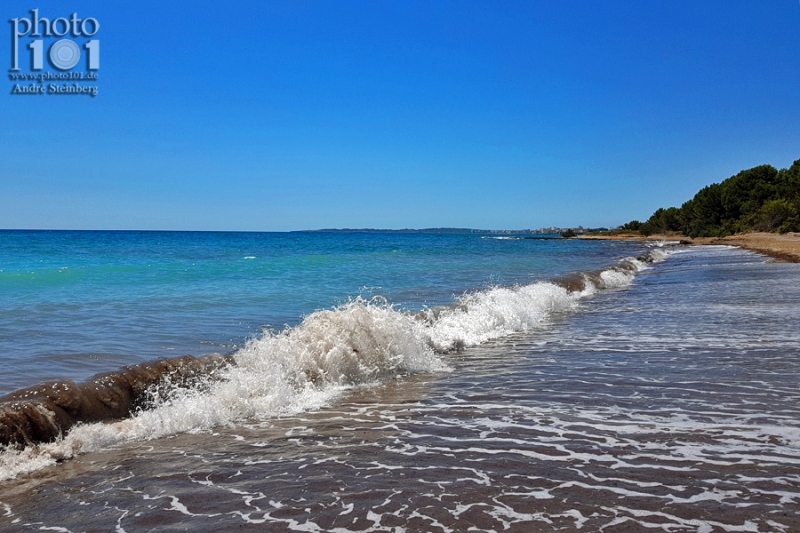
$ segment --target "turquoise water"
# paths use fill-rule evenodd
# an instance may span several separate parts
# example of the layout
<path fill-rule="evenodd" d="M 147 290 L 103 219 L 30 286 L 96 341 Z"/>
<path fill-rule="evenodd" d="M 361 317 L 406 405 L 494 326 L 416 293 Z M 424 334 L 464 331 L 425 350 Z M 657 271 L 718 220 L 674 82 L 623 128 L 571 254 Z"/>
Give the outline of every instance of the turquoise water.
<path fill-rule="evenodd" d="M 0 479 L 0 531 L 386 531 L 698 531 L 800 531 L 800 337 L 795 326 L 800 316 L 799 264 L 777 263 L 757 254 L 723 246 L 650 248 L 634 243 L 490 238 L 478 235 L 3 232 L 0 292 L 3 387 L 7 390 L 49 379 L 78 379 L 128 363 L 181 354 L 230 353 L 223 367 L 205 366 L 187 382 L 168 366 L 143 382 L 134 401 L 124 400 L 137 368 L 91 380 L 82 385 L 42 385 L 5 397 L 0 409 Z M 119 403 L 124 412 L 103 410 Z"/>
<path fill-rule="evenodd" d="M 0 236 L 0 394 L 47 380 L 69 379 L 82 380 L 93 374 L 160 357 L 232 352 L 266 328 L 274 330 L 296 325 L 309 313 L 339 305 L 355 297 L 382 297 L 399 310 L 416 310 L 451 303 L 464 292 L 549 280 L 566 273 L 607 267 L 619 257 L 641 253 L 641 245 L 629 243 L 436 234 L 144 232 L 88 231 L 1 231 Z"/>

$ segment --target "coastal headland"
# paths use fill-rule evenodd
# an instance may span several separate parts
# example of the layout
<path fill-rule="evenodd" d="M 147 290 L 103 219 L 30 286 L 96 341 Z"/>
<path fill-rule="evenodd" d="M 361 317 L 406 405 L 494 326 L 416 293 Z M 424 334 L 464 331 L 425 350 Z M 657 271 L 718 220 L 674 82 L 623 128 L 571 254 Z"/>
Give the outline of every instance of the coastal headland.
<path fill-rule="evenodd" d="M 763 254 L 779 260 L 790 262 L 800 262 L 800 232 L 791 232 L 783 234 L 762 232 L 755 232 L 738 234 L 722 237 L 698 237 L 692 238 L 679 234 L 657 234 L 646 236 L 631 232 L 611 232 L 605 233 L 578 235 L 578 239 L 599 240 L 619 240 L 642 241 L 678 241 L 683 244 L 694 245 L 731 245 Z"/>

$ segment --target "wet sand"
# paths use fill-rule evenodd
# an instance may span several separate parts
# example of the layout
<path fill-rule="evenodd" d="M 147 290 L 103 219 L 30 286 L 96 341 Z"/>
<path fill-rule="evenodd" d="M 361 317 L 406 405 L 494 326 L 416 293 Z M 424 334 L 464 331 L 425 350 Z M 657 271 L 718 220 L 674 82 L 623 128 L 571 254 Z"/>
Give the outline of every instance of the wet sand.
<path fill-rule="evenodd" d="M 647 270 L 626 290 L 609 291 L 584 301 L 579 311 L 553 316 L 550 326 L 449 354 L 453 372 L 405 375 L 376 384 L 353 387 L 326 406 L 267 419 L 247 419 L 201 431 L 108 446 L 0 484 L 0 532 L 78 531 L 89 533 L 114 531 L 271 532 L 297 531 L 434 532 L 490 531 L 514 533 L 585 532 L 625 533 L 645 531 L 717 533 L 722 532 L 788 533 L 800 530 L 800 357 L 800 336 L 797 332 L 798 265 L 766 262 L 749 253 L 717 247 L 693 247 Z"/>
<path fill-rule="evenodd" d="M 700 245 L 730 245 L 753 251 L 778 259 L 789 262 L 800 262 L 800 233 L 789 233 L 783 234 L 758 232 L 754 233 L 741 234 L 720 238 L 699 237 L 694 239 L 678 234 L 656 235 L 644 236 L 633 233 L 582 235 L 577 238 L 581 239 L 598 240 L 666 241 L 679 241 L 683 244 Z"/>

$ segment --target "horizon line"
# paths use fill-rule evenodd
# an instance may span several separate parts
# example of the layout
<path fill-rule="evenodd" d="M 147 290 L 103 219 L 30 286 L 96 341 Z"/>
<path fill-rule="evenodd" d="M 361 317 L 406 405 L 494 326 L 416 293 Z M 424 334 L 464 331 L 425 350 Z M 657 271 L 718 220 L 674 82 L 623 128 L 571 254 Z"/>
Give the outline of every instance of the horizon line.
<path fill-rule="evenodd" d="M 544 230 L 551 230 L 558 231 L 570 229 L 587 231 L 598 230 L 606 230 L 611 228 L 589 228 L 581 226 L 550 226 L 533 229 L 486 229 L 449 227 L 443 226 L 441 227 L 413 228 L 329 228 L 290 230 L 225 230 L 181 229 L 107 229 L 45 228 L 0 228 L 0 232 L 108 232 L 136 232 L 189 233 L 320 233 L 347 232 L 356 233 L 360 232 L 415 233 L 431 232 L 438 233 L 540 233 Z"/>

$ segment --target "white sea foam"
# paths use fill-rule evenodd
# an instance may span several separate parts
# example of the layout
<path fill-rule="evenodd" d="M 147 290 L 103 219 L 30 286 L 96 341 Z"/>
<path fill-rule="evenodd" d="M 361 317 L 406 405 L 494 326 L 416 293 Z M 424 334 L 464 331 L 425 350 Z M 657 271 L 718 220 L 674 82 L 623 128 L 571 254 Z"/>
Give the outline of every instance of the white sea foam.
<path fill-rule="evenodd" d="M 510 288 L 498 287 L 465 295 L 459 299 L 458 304 L 441 312 L 435 317 L 429 315 L 429 325 L 426 329 L 432 344 L 438 351 L 445 351 L 464 346 L 474 346 L 515 332 L 526 331 L 544 324 L 555 313 L 573 310 L 584 292 L 569 292 L 562 287 L 549 283 L 536 283 L 529 285 Z"/>
<path fill-rule="evenodd" d="M 603 271 L 600 276 L 606 288 L 618 288 L 625 287 L 631 284 L 634 276 L 630 273 L 610 270 L 608 271 Z"/>
<path fill-rule="evenodd" d="M 226 368 L 198 389 L 176 389 L 165 395 L 154 394 L 156 406 L 123 421 L 75 426 L 62 440 L 20 450 L 7 450 L 0 453 L 0 481 L 42 468 L 60 459 L 130 441 L 152 439 L 183 432 L 205 431 L 213 427 L 248 420 L 264 420 L 277 416 L 318 408 L 329 403 L 347 388 L 376 382 L 409 373 L 448 371 L 445 352 L 458 348 L 476 345 L 514 333 L 527 331 L 543 326 L 556 314 L 574 310 L 581 299 L 603 288 L 627 286 L 644 263 L 628 258 L 628 268 L 609 269 L 600 274 L 600 287 L 587 281 L 583 290 L 571 292 L 561 286 L 544 282 L 514 287 L 495 287 L 463 295 L 451 306 L 414 315 L 396 310 L 381 299 L 366 300 L 359 298 L 339 307 L 310 313 L 299 325 L 277 333 L 268 332 L 250 341 L 234 355 L 235 365 Z"/>
<path fill-rule="evenodd" d="M 260 338 L 252 340 L 235 355 L 236 365 L 228 368 L 204 390 L 177 389 L 155 407 L 126 420 L 109 424 L 90 424 L 77 426 L 63 439 L 21 452 L 12 451 L 3 453 L 0 463 L 0 479 L 12 477 L 24 471 L 37 469 L 58 459 L 67 458 L 79 453 L 102 449 L 122 442 L 155 438 L 182 432 L 207 430 L 212 427 L 249 419 L 262 419 L 319 407 L 329 402 L 346 388 L 406 373 L 444 371 L 448 368 L 432 350 L 418 322 L 412 317 L 385 304 L 358 299 L 332 310 L 319 311 L 307 316 L 300 325 L 275 334 L 267 332 Z"/>
<path fill-rule="evenodd" d="M 485 290 L 466 294 L 457 300 L 456 304 L 444 310 L 429 310 L 424 314 L 429 324 L 425 331 L 436 351 L 448 351 L 456 348 L 473 346 L 514 333 L 528 331 L 544 325 L 556 314 L 575 310 L 580 300 L 602 289 L 629 287 L 637 273 L 648 268 L 647 263 L 637 258 L 625 258 L 621 263 L 621 268 L 610 268 L 599 273 L 599 284 L 585 275 L 583 290 L 571 292 L 556 284 L 543 282 L 513 287 L 495 287 Z M 652 250 L 649 255 L 652 262 L 660 262 L 668 256 L 663 250 Z"/>

